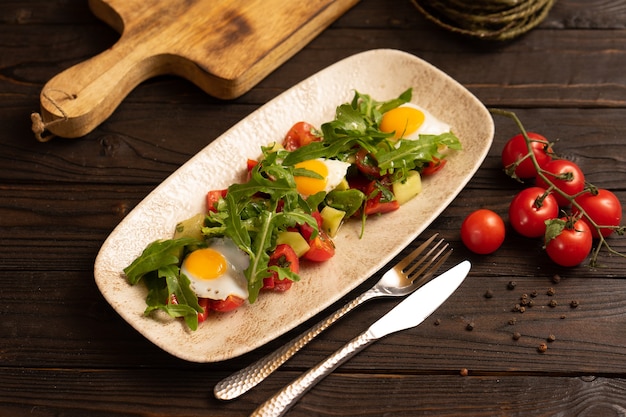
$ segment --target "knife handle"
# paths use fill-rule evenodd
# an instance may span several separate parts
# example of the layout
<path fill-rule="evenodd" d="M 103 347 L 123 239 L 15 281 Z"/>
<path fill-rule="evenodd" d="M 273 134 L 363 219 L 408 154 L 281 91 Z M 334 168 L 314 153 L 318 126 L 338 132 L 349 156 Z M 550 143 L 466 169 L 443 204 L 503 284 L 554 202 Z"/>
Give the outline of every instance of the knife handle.
<path fill-rule="evenodd" d="M 284 415 L 293 405 L 300 398 L 311 388 L 338 367 L 366 347 L 379 338 L 374 337 L 368 330 L 350 341 L 339 350 L 289 384 L 260 406 L 251 414 L 251 417 L 278 417 Z"/>
<path fill-rule="evenodd" d="M 290 341 L 275 351 L 261 358 L 255 362 L 223 379 L 214 388 L 214 394 L 216 398 L 223 400 L 230 400 L 238 397 L 257 385 L 270 375 L 284 363 L 317 336 L 346 314 L 366 301 L 379 295 L 375 292 L 370 290 L 362 294 L 329 316 L 324 320 L 319 322 L 313 327 Z"/>

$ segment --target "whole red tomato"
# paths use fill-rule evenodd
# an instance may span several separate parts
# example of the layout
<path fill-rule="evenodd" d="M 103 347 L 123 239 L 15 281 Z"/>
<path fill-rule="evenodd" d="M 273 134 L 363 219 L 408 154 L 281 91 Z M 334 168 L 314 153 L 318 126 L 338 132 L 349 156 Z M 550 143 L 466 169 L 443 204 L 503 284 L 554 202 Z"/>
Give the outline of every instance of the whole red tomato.
<path fill-rule="evenodd" d="M 620 202 L 616 195 L 610 191 L 605 189 L 598 189 L 596 194 L 590 192 L 586 192 L 574 199 L 593 221 L 599 226 L 609 226 L 603 227 L 599 230 L 604 238 L 614 232 L 613 228 L 620 225 L 622 217 L 622 207 Z M 582 218 L 588 225 L 594 238 L 598 238 L 599 234 L 595 227 L 584 217 Z M 571 211 L 575 215 L 581 211 L 574 205 Z"/>
<path fill-rule="evenodd" d="M 544 167 L 546 177 L 557 187 L 568 195 L 573 196 L 583 191 L 585 184 L 585 178 L 583 172 L 576 163 L 568 160 L 559 159 L 551 161 Z M 570 205 L 570 201 L 555 191 L 553 193 L 560 207 L 565 207 Z M 548 189 L 548 184 L 537 174 L 536 181 L 536 186 Z"/>
<path fill-rule="evenodd" d="M 497 250 L 503 242 L 505 237 L 505 226 L 501 217 L 496 213 L 487 209 L 480 209 L 471 213 L 466 217 L 461 226 L 461 238 L 466 247 L 471 251 L 478 254 L 490 254 Z"/>
<path fill-rule="evenodd" d="M 562 218 L 556 220 L 549 225 L 546 234 L 546 251 L 551 260 L 557 264 L 566 267 L 576 266 L 583 262 L 590 252 L 592 248 L 593 241 L 590 229 L 584 221 L 574 219 Z"/>
<path fill-rule="evenodd" d="M 546 228 L 545 220 L 557 218 L 559 213 L 559 207 L 555 197 L 551 194 L 547 194 L 545 189 L 538 187 L 530 187 L 523 190 L 516 195 L 509 206 L 509 221 L 514 230 L 523 236 L 533 238 L 544 236 Z"/>
<path fill-rule="evenodd" d="M 529 156 L 528 147 L 525 139 L 522 134 L 518 134 L 510 139 L 504 146 L 501 157 L 504 168 L 510 167 L 517 162 L 522 161 L 515 168 L 514 172 L 517 177 L 523 179 L 536 177 L 537 173 L 534 164 Z M 531 132 L 527 132 L 527 136 L 531 139 L 530 145 L 533 153 L 541 169 L 552 160 L 551 154 L 552 150 L 550 149 L 548 140 L 543 136 L 537 133 Z"/>

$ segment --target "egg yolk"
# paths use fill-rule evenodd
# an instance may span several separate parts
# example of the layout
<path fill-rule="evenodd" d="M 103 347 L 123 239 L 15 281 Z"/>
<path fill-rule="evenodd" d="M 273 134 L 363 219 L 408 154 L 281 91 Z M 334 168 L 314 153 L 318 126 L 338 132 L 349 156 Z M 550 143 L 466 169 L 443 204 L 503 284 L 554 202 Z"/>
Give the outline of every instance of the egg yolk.
<path fill-rule="evenodd" d="M 210 248 L 206 248 L 196 250 L 190 253 L 185 260 L 185 269 L 199 279 L 209 280 L 217 278 L 226 272 L 227 268 L 227 262 L 224 256 L 219 252 Z"/>
<path fill-rule="evenodd" d="M 417 109 L 410 107 L 398 107 L 384 113 L 380 125 L 380 130 L 387 133 L 395 132 L 393 138 L 398 139 L 404 136 L 409 135 L 416 131 L 423 123 L 425 118 L 424 113 Z"/>
<path fill-rule="evenodd" d="M 301 194 L 307 196 L 315 194 L 321 191 L 324 191 L 327 183 L 328 171 L 328 167 L 321 160 L 308 160 L 296 164 L 294 168 L 310 170 L 323 178 L 316 178 L 305 176 L 294 176 L 297 191 Z"/>

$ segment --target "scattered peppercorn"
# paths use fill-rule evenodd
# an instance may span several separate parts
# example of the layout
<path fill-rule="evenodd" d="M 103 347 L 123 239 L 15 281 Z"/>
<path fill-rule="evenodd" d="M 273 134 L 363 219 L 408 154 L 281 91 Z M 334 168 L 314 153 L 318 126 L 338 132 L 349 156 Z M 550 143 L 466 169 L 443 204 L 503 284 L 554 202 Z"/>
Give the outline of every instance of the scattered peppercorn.
<path fill-rule="evenodd" d="M 463 376 L 468 376 L 469 372 L 467 368 L 462 368 L 460 371 L 460 375 Z"/>
<path fill-rule="evenodd" d="M 510 325 L 514 325 L 516 323 L 516 319 L 514 318 L 513 318 L 509 320 L 508 323 Z"/>
<path fill-rule="evenodd" d="M 493 291 L 491 289 L 487 289 L 484 295 L 485 298 L 489 299 L 493 297 Z"/>
<path fill-rule="evenodd" d="M 513 340 L 519 340 L 521 338 L 521 334 L 519 332 L 515 332 L 514 334 L 513 332 Z"/>
<path fill-rule="evenodd" d="M 526 311 L 526 307 L 522 306 L 521 306 L 519 310 L 520 313 L 524 313 Z"/>
<path fill-rule="evenodd" d="M 466 329 L 466 330 L 471 331 L 473 330 L 475 326 L 473 322 L 471 322 L 467 324 Z"/>
<path fill-rule="evenodd" d="M 555 289 L 551 287 L 547 291 L 547 295 L 552 296 L 555 294 Z"/>
<path fill-rule="evenodd" d="M 550 334 L 547 339 L 548 342 L 554 342 L 556 339 L 555 335 L 551 334 Z"/>
<path fill-rule="evenodd" d="M 561 279 L 560 275 L 556 274 L 552 277 L 552 282 L 557 283 L 558 283 L 562 280 Z"/>
<path fill-rule="evenodd" d="M 566 315 L 562 315 L 561 314 L 560 319 L 565 319 L 566 317 Z"/>
<path fill-rule="evenodd" d="M 573 308 L 577 308 L 579 304 L 580 303 L 576 300 L 572 300 L 570 303 L 570 307 Z"/>
<path fill-rule="evenodd" d="M 436 326 L 440 325 L 441 321 L 440 319 L 436 319 L 434 322 L 435 327 Z"/>
<path fill-rule="evenodd" d="M 515 281 L 509 281 L 508 285 L 507 283 L 507 287 L 510 291 L 511 290 L 515 289 L 516 285 L 517 285 Z"/>
<path fill-rule="evenodd" d="M 538 296 L 538 292 L 535 290 L 533 290 L 530 295 L 533 299 L 534 298 Z"/>
<path fill-rule="evenodd" d="M 538 351 L 541 353 L 545 353 L 547 351 L 548 347 L 546 343 L 541 343 L 538 347 Z"/>
<path fill-rule="evenodd" d="M 554 299 L 552 299 L 551 301 L 550 299 L 549 306 L 553 308 L 557 306 L 558 304 L 558 302 Z"/>

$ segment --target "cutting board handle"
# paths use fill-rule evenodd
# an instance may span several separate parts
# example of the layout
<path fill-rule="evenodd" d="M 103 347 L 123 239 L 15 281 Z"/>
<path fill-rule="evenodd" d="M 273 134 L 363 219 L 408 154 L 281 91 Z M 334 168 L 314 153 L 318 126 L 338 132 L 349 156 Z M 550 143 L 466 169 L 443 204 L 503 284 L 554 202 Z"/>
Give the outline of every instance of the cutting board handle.
<path fill-rule="evenodd" d="M 35 112 L 31 116 L 33 132 L 39 141 L 46 141 L 55 136 L 70 138 L 84 136 L 109 117 L 125 97 L 140 83 L 151 77 L 167 72 L 168 62 L 167 55 L 159 55 L 148 52 L 146 48 L 134 48 L 122 37 L 114 46 L 94 57 L 65 70 L 48 81 L 42 90 L 40 96 L 41 114 Z"/>

